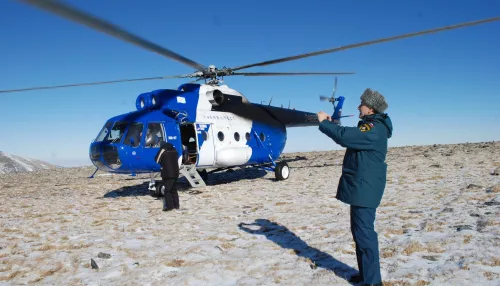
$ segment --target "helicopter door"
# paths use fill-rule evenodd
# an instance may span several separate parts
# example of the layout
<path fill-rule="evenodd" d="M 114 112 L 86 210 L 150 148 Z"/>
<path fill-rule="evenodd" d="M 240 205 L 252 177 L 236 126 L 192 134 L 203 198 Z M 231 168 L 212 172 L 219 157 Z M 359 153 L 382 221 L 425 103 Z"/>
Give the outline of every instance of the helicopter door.
<path fill-rule="evenodd" d="M 198 145 L 198 159 L 197 166 L 210 166 L 214 164 L 215 158 L 215 153 L 214 138 L 212 132 L 212 124 L 208 123 L 195 123 L 196 129 Z"/>
<path fill-rule="evenodd" d="M 142 150 L 144 158 L 148 158 L 147 160 L 147 164 L 146 168 L 153 169 L 158 166 L 154 159 L 160 147 L 162 142 L 166 142 L 165 137 L 165 132 L 163 124 L 159 122 L 148 122 L 147 125 L 146 135 L 144 137 L 144 141 L 142 141 L 143 150 Z"/>

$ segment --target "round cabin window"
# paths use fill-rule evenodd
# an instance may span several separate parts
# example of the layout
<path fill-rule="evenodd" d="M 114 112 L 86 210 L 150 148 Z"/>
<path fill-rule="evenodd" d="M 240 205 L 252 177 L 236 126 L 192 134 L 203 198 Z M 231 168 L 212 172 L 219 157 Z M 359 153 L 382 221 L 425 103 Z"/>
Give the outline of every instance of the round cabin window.
<path fill-rule="evenodd" d="M 237 142 L 238 141 L 240 140 L 240 136 L 238 132 L 235 132 L 234 134 L 234 138 Z"/>
<path fill-rule="evenodd" d="M 260 139 L 261 141 L 265 141 L 266 137 L 264 133 L 260 133 Z"/>
<path fill-rule="evenodd" d="M 225 140 L 224 139 L 224 133 L 221 131 L 219 131 L 218 134 L 218 139 L 221 141 Z"/>
<path fill-rule="evenodd" d="M 250 139 L 250 134 L 247 132 L 245 135 L 246 140 L 249 141 Z"/>

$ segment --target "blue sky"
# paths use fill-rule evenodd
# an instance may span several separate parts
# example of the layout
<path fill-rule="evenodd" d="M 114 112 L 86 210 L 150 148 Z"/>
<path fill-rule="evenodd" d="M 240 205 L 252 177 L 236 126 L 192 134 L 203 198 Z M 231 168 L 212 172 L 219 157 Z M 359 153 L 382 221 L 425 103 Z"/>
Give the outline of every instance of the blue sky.
<path fill-rule="evenodd" d="M 66 2 L 105 19 L 147 39 L 205 65 L 237 66 L 385 37 L 485 18 L 500 16 L 500 2 L 495 0 L 457 1 L 260 1 L 189 1 L 73 0 Z M 245 71 L 355 71 L 355 75 L 339 76 L 337 95 L 345 95 L 344 114 L 356 114 L 360 95 L 368 87 L 378 90 L 386 97 L 395 132 L 389 142 L 390 146 L 492 141 L 500 140 L 500 133 L 496 128 L 500 109 L 500 22 L 491 23 L 365 47 L 264 67 L 251 68 Z M 191 73 L 192 69 L 169 59 L 56 16 L 15 1 L 0 1 L 0 33 L 3 38 L 0 56 L 0 89 L 4 89 Z M 163 88 L 176 89 L 184 80 L 163 80 L 5 94 L 0 94 L 0 135 L 0 151 L 40 159 L 67 166 L 88 164 L 88 146 L 108 118 L 135 109 L 135 99 L 139 93 Z M 313 112 L 322 110 L 332 113 L 332 106 L 319 100 L 319 94 L 330 95 L 333 85 L 334 77 L 234 77 L 225 78 L 229 86 L 240 91 L 254 102 L 268 101 L 273 96 L 273 105 L 290 105 L 298 109 Z M 342 149 L 314 127 L 288 129 L 286 152 Z M 344 125 L 355 126 L 358 120 L 356 116 L 343 120 Z"/>

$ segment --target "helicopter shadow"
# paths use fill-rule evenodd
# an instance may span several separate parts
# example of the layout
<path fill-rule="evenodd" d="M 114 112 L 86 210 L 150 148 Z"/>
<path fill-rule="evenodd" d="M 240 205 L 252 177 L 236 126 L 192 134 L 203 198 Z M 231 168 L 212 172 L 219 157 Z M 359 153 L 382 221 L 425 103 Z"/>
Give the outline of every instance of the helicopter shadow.
<path fill-rule="evenodd" d="M 239 228 L 242 230 L 252 234 L 263 235 L 268 239 L 285 249 L 292 249 L 296 255 L 310 260 L 313 263 L 310 265 L 313 269 L 317 267 L 326 269 L 334 272 L 335 275 L 347 281 L 351 276 L 356 274 L 359 272 L 351 267 L 336 259 L 329 254 L 310 246 L 295 234 L 285 227 L 267 219 L 256 219 L 254 223 L 247 224 L 243 223 L 238 224 Z M 355 283 L 349 283 L 352 285 L 358 285 Z"/>
<path fill-rule="evenodd" d="M 264 177 L 267 173 L 266 170 L 249 168 L 245 168 L 243 169 L 230 169 L 209 174 L 208 179 L 205 183 L 208 186 L 213 186 L 231 183 L 246 179 L 249 180 L 256 179 Z M 131 186 L 125 186 L 111 191 L 105 194 L 103 198 L 110 198 L 140 196 L 150 196 L 151 194 L 148 189 L 149 185 L 149 182 L 143 182 L 139 184 Z M 196 195 L 204 192 L 191 187 L 189 183 L 185 177 L 180 177 L 177 182 L 176 186 L 177 192 L 184 192 L 191 195 Z M 156 181 L 161 183 L 161 179 Z M 125 180 L 131 180 L 130 178 Z"/>
<path fill-rule="evenodd" d="M 224 171 L 215 172 L 208 175 L 208 179 L 205 183 L 209 186 L 214 186 L 222 184 L 226 184 L 243 180 L 251 180 L 256 179 L 263 178 L 268 172 L 262 169 L 248 167 L 244 168 L 240 168 L 228 169 Z M 182 180 L 186 180 L 185 178 L 181 178 Z"/>

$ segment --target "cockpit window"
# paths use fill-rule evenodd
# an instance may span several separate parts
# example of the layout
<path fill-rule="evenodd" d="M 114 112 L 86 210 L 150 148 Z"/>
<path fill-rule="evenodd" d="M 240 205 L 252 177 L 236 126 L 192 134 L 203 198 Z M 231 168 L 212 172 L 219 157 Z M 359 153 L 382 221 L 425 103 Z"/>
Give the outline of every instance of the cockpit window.
<path fill-rule="evenodd" d="M 113 127 L 111 129 L 112 122 L 107 122 L 96 138 L 95 142 L 100 142 L 105 141 L 113 143 L 115 142 L 119 142 L 121 139 L 126 128 L 126 122 L 118 122 L 114 123 Z"/>
<path fill-rule="evenodd" d="M 161 123 L 148 123 L 148 129 L 146 134 L 145 145 L 146 148 L 153 148 L 160 147 L 161 143 L 165 141 L 164 137 L 165 138 L 163 130 Z"/>
<path fill-rule="evenodd" d="M 95 142 L 99 142 L 103 141 L 106 136 L 108 135 L 109 131 L 110 127 L 111 129 L 112 122 L 106 122 L 106 123 L 101 130 L 95 140 Z"/>
<path fill-rule="evenodd" d="M 142 123 L 134 122 L 129 126 L 127 134 L 124 141 L 124 144 L 129 146 L 136 147 L 140 145 L 140 143 L 143 133 L 143 125 Z"/>

